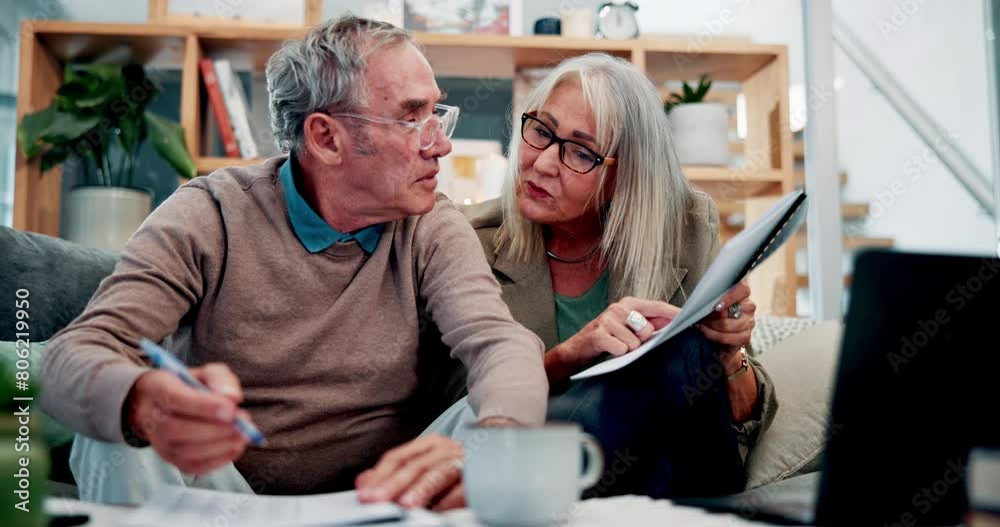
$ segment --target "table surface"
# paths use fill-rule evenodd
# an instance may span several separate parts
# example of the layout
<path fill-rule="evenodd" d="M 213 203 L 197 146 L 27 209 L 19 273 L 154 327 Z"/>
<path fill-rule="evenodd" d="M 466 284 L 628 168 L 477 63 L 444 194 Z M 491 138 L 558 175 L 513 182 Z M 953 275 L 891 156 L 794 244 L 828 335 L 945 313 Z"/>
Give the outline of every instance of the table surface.
<path fill-rule="evenodd" d="M 750 523 L 737 515 L 727 514 L 714 514 L 695 508 L 678 506 L 667 500 L 654 500 L 646 497 L 632 496 L 623 496 L 611 498 L 583 500 L 576 505 L 570 517 L 559 527 L 588 527 L 614 525 L 645 526 L 681 525 L 693 527 L 740 526 L 762 526 L 760 522 Z M 87 526 L 108 527 L 121 525 L 133 507 L 103 505 L 62 498 L 48 498 L 46 502 L 46 510 L 53 514 L 87 514 L 91 517 Z M 480 527 L 479 523 L 467 508 L 444 513 L 445 520 L 454 527 Z"/>

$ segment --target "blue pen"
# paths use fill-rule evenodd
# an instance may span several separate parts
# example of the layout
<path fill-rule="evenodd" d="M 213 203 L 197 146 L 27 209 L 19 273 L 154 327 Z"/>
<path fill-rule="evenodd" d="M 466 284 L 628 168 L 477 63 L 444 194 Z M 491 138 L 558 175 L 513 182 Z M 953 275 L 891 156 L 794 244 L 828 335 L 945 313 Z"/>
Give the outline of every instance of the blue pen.
<path fill-rule="evenodd" d="M 146 338 L 142 338 L 139 343 L 140 347 L 152 361 L 154 367 L 174 374 L 188 385 L 203 392 L 212 393 L 210 389 L 196 379 L 182 362 L 169 351 Z M 264 443 L 264 438 L 260 431 L 249 422 L 238 415 L 235 422 L 236 428 L 248 438 L 252 444 L 260 446 Z"/>

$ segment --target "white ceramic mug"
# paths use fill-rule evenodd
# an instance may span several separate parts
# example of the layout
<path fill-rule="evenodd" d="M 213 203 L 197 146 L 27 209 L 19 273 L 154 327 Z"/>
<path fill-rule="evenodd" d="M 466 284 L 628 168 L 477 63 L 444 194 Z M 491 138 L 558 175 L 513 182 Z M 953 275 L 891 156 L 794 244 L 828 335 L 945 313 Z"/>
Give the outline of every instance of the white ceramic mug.
<path fill-rule="evenodd" d="M 528 526 L 550 525 L 566 518 L 583 490 L 595 484 L 600 477 L 604 463 L 602 451 L 596 440 L 573 423 L 561 423 L 535 427 L 469 427 L 463 439 L 463 479 L 468 505 L 480 523 L 487 525 L 505 525 Z M 581 450 L 587 457 L 585 470 Z"/>

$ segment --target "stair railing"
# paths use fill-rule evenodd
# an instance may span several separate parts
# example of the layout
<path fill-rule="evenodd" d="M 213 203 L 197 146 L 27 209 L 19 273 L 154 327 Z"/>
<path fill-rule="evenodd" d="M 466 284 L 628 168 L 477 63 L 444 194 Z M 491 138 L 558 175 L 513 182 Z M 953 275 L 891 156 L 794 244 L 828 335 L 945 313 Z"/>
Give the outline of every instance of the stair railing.
<path fill-rule="evenodd" d="M 845 24 L 842 20 L 834 16 L 833 39 L 846 55 L 871 81 L 875 89 L 881 93 L 889 104 L 910 127 L 937 156 L 944 165 L 982 209 L 992 216 L 998 199 L 994 194 L 990 180 L 986 177 L 944 130 L 928 114 L 899 83 L 885 67 Z"/>
<path fill-rule="evenodd" d="M 1000 63 L 1000 6 L 1000 0 L 984 0 L 985 22 L 986 50 L 990 105 L 989 106 L 989 115 L 991 122 L 992 148 L 992 165 L 995 199 L 995 218 L 997 246 L 996 251 L 1000 257 Z"/>

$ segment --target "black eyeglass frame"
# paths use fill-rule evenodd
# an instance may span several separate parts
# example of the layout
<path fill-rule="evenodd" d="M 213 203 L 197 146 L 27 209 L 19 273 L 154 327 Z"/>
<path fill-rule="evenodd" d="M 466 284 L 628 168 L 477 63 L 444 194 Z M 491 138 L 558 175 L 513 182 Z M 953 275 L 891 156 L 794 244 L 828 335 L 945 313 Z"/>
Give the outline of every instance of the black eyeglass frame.
<path fill-rule="evenodd" d="M 561 138 L 557 136 L 550 126 L 545 123 L 535 116 L 528 113 L 522 113 L 521 118 L 521 136 L 523 141 L 529 146 L 537 150 L 542 151 L 548 148 L 554 143 L 559 143 L 559 158 L 561 163 L 569 169 L 578 174 L 586 174 L 590 172 L 595 168 L 599 166 L 613 166 L 616 162 L 616 158 L 603 156 L 595 152 L 587 146 L 575 141 Z M 565 150 L 565 144 L 570 143 L 580 147 L 593 155 L 595 160 L 593 166 L 582 172 L 568 165 L 563 158 Z M 537 147 L 532 144 L 524 137 L 525 131 L 525 126 L 529 120 L 536 122 L 542 126 L 550 132 L 550 141 L 543 147 Z"/>

